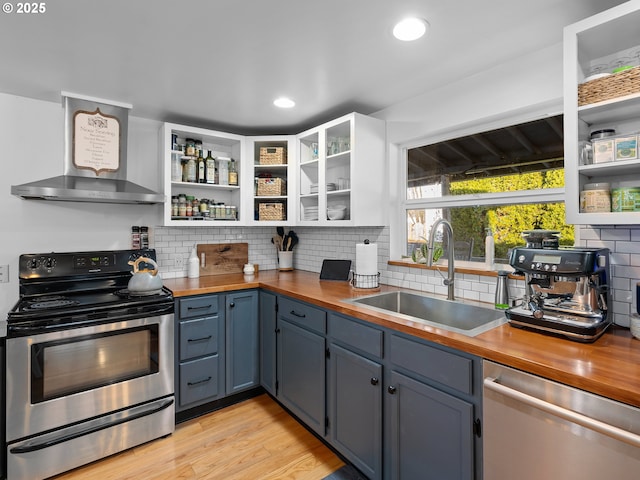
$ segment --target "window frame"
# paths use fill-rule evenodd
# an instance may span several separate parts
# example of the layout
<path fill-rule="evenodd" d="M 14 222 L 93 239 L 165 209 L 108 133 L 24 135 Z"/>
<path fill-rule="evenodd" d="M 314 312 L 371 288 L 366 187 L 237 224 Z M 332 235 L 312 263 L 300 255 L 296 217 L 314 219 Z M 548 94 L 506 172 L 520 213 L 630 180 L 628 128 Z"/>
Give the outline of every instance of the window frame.
<path fill-rule="evenodd" d="M 493 206 L 504 205 L 561 202 L 565 202 L 565 188 L 538 189 L 493 193 L 447 196 L 437 198 L 407 199 L 408 151 L 413 148 L 436 143 L 495 129 L 504 128 L 518 124 L 564 114 L 560 104 L 553 106 L 551 111 L 549 105 L 535 107 L 524 112 L 511 112 L 501 115 L 497 118 L 488 118 L 482 119 L 405 142 L 396 145 L 397 165 L 400 167 L 397 172 L 397 208 L 392 216 L 390 224 L 391 234 L 391 259 L 401 259 L 407 255 L 406 247 L 408 241 L 407 230 L 407 211 L 415 209 L 431 209 L 464 207 L 480 205 L 489 205 Z M 576 228 L 576 243 L 578 238 Z M 485 269 L 479 266 L 479 270 Z"/>

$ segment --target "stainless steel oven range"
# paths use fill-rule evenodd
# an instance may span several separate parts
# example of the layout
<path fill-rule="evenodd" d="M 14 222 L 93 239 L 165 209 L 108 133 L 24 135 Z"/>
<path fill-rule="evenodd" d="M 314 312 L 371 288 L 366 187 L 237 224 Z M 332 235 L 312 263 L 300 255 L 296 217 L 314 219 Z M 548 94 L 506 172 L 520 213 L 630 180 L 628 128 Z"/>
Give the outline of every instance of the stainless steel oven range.
<path fill-rule="evenodd" d="M 144 295 L 131 295 L 126 288 L 131 275 L 130 262 L 141 255 L 155 260 L 155 250 L 122 250 L 67 253 L 28 254 L 20 256 L 19 273 L 20 299 L 7 317 L 6 364 L 6 402 L 7 480 L 42 479 L 174 432 L 173 320 L 174 304 L 171 292 L 166 288 Z"/>

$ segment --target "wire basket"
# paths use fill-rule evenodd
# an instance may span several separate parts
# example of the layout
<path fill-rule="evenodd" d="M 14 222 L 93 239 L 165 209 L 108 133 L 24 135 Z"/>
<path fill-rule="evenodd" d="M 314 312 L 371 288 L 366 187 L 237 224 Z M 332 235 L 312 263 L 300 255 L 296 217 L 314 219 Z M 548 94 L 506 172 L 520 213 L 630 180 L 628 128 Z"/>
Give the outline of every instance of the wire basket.
<path fill-rule="evenodd" d="M 379 289 L 379 281 L 380 273 L 373 275 L 362 275 L 353 273 L 352 277 L 351 282 L 352 287 L 358 289 Z"/>

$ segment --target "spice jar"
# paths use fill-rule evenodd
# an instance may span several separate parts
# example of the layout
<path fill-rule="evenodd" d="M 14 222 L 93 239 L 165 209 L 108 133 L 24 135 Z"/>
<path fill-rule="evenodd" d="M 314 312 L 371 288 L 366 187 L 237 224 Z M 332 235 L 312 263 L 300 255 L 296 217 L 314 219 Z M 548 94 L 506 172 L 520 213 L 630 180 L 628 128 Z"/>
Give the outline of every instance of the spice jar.
<path fill-rule="evenodd" d="M 178 216 L 179 210 L 179 201 L 178 196 L 172 196 L 172 205 L 171 214 L 173 217 Z"/>
<path fill-rule="evenodd" d="M 187 196 L 186 199 L 186 216 L 191 217 L 193 214 L 193 203 L 194 197 L 192 196 Z"/>
<path fill-rule="evenodd" d="M 200 215 L 204 217 L 209 217 L 209 201 L 210 200 L 202 198 L 204 199 L 200 199 L 199 208 Z"/>
<path fill-rule="evenodd" d="M 186 211 L 187 211 L 186 204 L 186 198 L 185 194 L 180 194 L 178 197 L 178 216 L 183 217 L 187 216 Z"/>
<path fill-rule="evenodd" d="M 188 156 L 194 156 L 195 154 L 195 141 L 196 140 L 187 138 L 186 141 L 186 145 L 185 154 Z"/>
<path fill-rule="evenodd" d="M 580 212 L 586 213 L 611 212 L 611 206 L 610 183 L 592 183 L 590 184 L 585 184 L 580 194 Z"/>

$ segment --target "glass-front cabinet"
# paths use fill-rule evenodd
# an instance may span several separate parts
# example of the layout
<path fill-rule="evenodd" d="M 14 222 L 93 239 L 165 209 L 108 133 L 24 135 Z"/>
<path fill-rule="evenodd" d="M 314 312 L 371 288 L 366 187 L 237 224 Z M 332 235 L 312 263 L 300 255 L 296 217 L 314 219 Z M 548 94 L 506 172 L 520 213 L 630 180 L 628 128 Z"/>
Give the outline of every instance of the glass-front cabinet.
<path fill-rule="evenodd" d="M 385 125 L 383 121 L 355 113 L 352 113 L 298 135 L 298 213 L 297 223 L 305 225 L 383 225 L 385 221 L 385 211 L 382 207 L 387 189 L 385 183 L 387 176 L 385 170 Z"/>
<path fill-rule="evenodd" d="M 640 157 L 638 153 L 640 135 L 640 1 L 633 0 L 566 27 L 564 33 L 564 118 L 566 198 L 567 223 L 575 224 L 640 224 Z"/>
<path fill-rule="evenodd" d="M 251 219 L 262 224 L 273 223 L 279 225 L 292 223 L 295 218 L 294 212 L 295 202 L 288 200 L 294 198 L 295 186 L 293 175 L 290 171 L 295 163 L 295 136 L 290 136 L 271 136 L 249 137 L 247 151 L 253 156 L 252 169 L 253 186 L 251 206 L 252 208 Z"/>
<path fill-rule="evenodd" d="M 242 171 L 245 167 L 245 137 L 237 135 L 175 124 L 165 123 L 161 129 L 161 152 L 164 152 L 164 190 L 167 197 L 164 206 L 164 225 L 205 225 L 209 226 L 224 224 L 234 225 L 247 222 L 241 189 L 245 187 L 242 181 Z"/>

